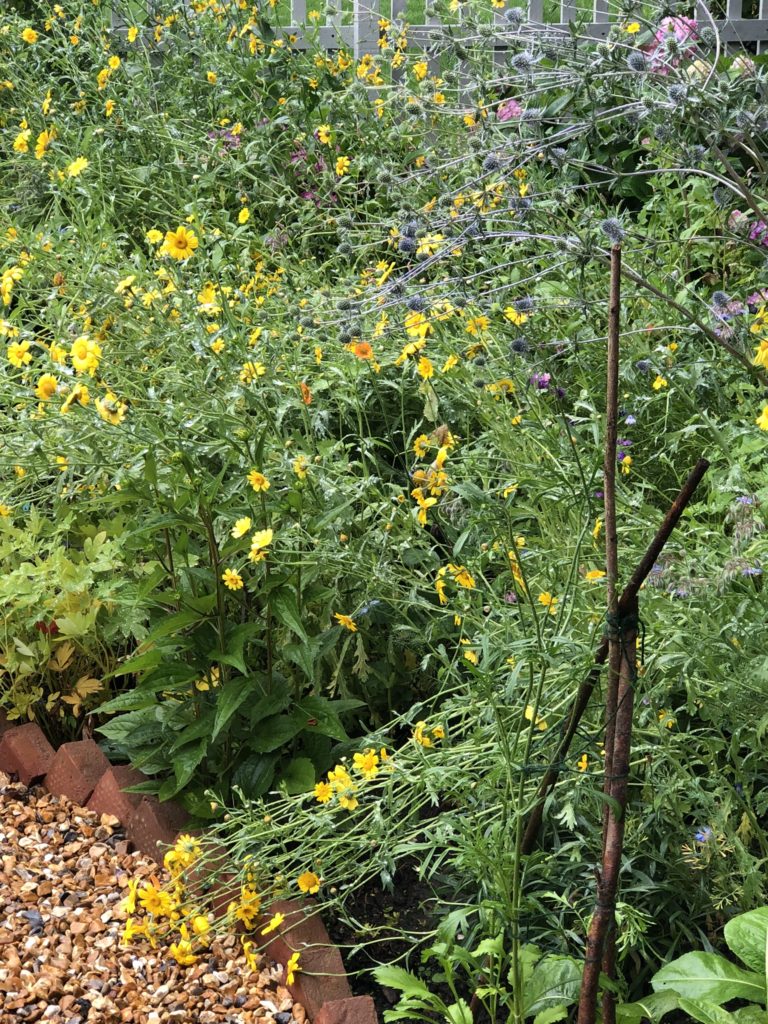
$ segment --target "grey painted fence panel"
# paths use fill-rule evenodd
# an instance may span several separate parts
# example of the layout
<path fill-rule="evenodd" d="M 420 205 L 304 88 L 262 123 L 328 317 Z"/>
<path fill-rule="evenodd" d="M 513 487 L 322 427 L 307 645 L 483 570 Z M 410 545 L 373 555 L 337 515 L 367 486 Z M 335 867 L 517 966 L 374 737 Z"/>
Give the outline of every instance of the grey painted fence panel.
<path fill-rule="evenodd" d="M 380 0 L 352 0 L 352 25 L 342 25 L 341 0 L 335 0 L 336 8 L 330 15 L 328 24 L 319 26 L 317 38 L 322 48 L 332 51 L 341 48 L 350 48 L 358 59 L 366 54 L 378 54 Z M 712 21 L 702 0 L 696 0 L 696 14 L 701 24 L 715 25 L 722 42 L 732 50 L 740 44 L 756 44 L 757 53 L 768 49 L 768 0 L 759 0 L 759 16 L 754 18 L 743 17 L 743 0 L 726 0 L 725 9 L 726 18 Z M 564 32 L 570 35 L 570 24 L 577 24 L 580 38 L 605 39 L 610 31 L 609 0 L 592 0 L 592 21 L 578 24 L 577 0 L 560 0 L 559 21 L 549 24 L 544 22 L 544 0 L 528 0 L 528 23 L 545 26 L 548 33 Z M 296 45 L 302 49 L 308 45 L 305 35 L 307 0 L 291 0 L 291 18 L 293 25 L 282 30 L 287 34 L 294 34 L 297 38 Z M 417 46 L 428 47 L 433 41 L 435 30 L 441 25 L 438 17 L 426 15 L 424 24 L 408 25 L 408 40 Z M 509 42 L 502 33 L 485 42 L 493 50 L 495 64 L 501 65 Z M 127 24 L 115 5 L 112 9 L 112 30 L 119 32 L 127 31 Z M 407 0 L 392 0 L 392 20 L 404 20 Z M 494 11 L 494 24 L 500 33 L 506 24 L 505 12 Z M 433 55 L 430 60 L 430 70 L 435 74 L 439 69 L 438 58 Z M 148 9 L 152 15 L 156 2 L 149 0 Z"/>

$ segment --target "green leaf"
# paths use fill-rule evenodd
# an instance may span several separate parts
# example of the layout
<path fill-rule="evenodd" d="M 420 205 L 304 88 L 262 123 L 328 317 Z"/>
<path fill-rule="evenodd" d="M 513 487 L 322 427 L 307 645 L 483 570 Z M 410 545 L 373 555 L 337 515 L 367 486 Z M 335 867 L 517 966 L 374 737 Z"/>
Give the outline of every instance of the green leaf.
<path fill-rule="evenodd" d="M 237 766 L 233 775 L 232 784 L 241 789 L 245 797 L 254 800 L 264 795 L 271 785 L 277 760 L 277 755 L 262 756 L 255 753 L 247 758 Z"/>
<path fill-rule="evenodd" d="M 748 967 L 760 973 L 765 973 L 768 947 L 768 907 L 761 907 L 738 916 L 728 921 L 724 929 L 725 938 L 729 947 Z"/>
<path fill-rule="evenodd" d="M 145 669 L 157 667 L 163 659 L 163 652 L 154 648 L 128 660 L 108 674 L 105 678 L 119 677 L 128 674 L 136 673 Z"/>
<path fill-rule="evenodd" d="M 285 715 L 275 715 L 262 720 L 251 732 L 247 741 L 248 747 L 253 751 L 260 753 L 267 753 L 276 750 L 291 740 L 301 731 L 305 724 L 303 718 L 294 714 Z"/>
<path fill-rule="evenodd" d="M 503 934 L 501 931 L 496 937 L 483 939 L 472 952 L 472 957 L 481 958 L 487 956 L 501 956 L 503 949 Z"/>
<path fill-rule="evenodd" d="M 289 795 L 294 795 L 309 792 L 315 784 L 315 769 L 311 760 L 306 757 L 298 757 L 291 760 L 282 773 L 281 781 Z"/>
<path fill-rule="evenodd" d="M 555 1022 L 565 1019 L 568 1014 L 568 1009 L 565 1005 L 560 1005 L 547 1008 L 539 1012 L 534 1019 L 533 1024 L 555 1024 Z"/>
<path fill-rule="evenodd" d="M 548 956 L 539 962 L 532 972 L 524 990 L 526 1016 L 534 1015 L 547 1008 L 563 1004 L 570 1005 L 578 999 L 581 983 L 582 965 L 571 958 Z"/>
<path fill-rule="evenodd" d="M 263 631 L 263 625 L 259 622 L 249 622 L 235 626 L 226 633 L 224 651 L 217 650 L 209 653 L 208 660 L 212 663 L 221 662 L 233 666 L 243 675 L 247 675 L 249 670 L 244 660 L 243 650 L 246 640 L 255 633 Z"/>
<path fill-rule="evenodd" d="M 464 999 L 460 999 L 458 1002 L 446 1008 L 445 1019 L 453 1024 L 473 1024 L 473 1016 L 469 1006 Z"/>
<path fill-rule="evenodd" d="M 282 624 L 287 626 L 305 642 L 309 641 L 299 610 L 297 598 L 293 590 L 285 587 L 272 593 L 269 598 L 270 609 L 275 616 Z"/>
<path fill-rule="evenodd" d="M 732 1016 L 741 1024 L 768 1024 L 768 1012 L 752 1003 L 751 1005 L 745 1006 L 733 1011 Z"/>
<path fill-rule="evenodd" d="M 312 637 L 306 642 L 287 644 L 282 647 L 281 652 L 289 661 L 298 666 L 302 670 L 309 680 L 314 681 L 314 673 L 315 661 L 323 646 L 322 638 Z"/>
<path fill-rule="evenodd" d="M 178 750 L 188 744 L 203 737 L 210 737 L 213 714 L 210 708 L 200 716 L 182 729 L 178 734 L 175 740 L 169 748 L 169 753 L 173 755 Z"/>
<path fill-rule="evenodd" d="M 340 720 L 339 716 L 347 711 L 363 706 L 363 702 L 352 699 L 347 699 L 334 701 L 319 697 L 305 697 L 298 703 L 295 714 L 302 717 L 302 727 L 320 734 L 325 735 L 343 742 L 349 738 Z"/>
<path fill-rule="evenodd" d="M 695 1000 L 708 1000 L 718 1005 L 736 998 L 754 1002 L 765 1002 L 765 979 L 759 975 L 745 970 L 712 953 L 696 951 L 686 954 L 661 968 L 652 979 L 653 991 L 673 990 L 683 997 Z"/>
<path fill-rule="evenodd" d="M 117 743 L 123 749 L 136 747 L 153 742 L 161 737 L 163 732 L 163 726 L 158 716 L 160 710 L 158 706 L 153 706 L 124 714 L 97 728 L 98 732 Z"/>
<path fill-rule="evenodd" d="M 417 996 L 428 1002 L 433 1001 L 433 995 L 423 981 L 403 968 L 392 965 L 384 965 L 374 969 L 373 974 L 378 984 L 397 990 L 408 996 Z"/>
<path fill-rule="evenodd" d="M 240 677 L 228 682 L 216 691 L 216 713 L 211 736 L 211 742 L 215 741 L 221 731 L 241 705 L 248 697 L 252 697 L 254 692 L 252 683 L 245 677 Z"/>
<path fill-rule="evenodd" d="M 201 739 L 198 743 L 192 744 L 179 750 L 173 757 L 173 767 L 176 778 L 177 787 L 173 795 L 180 790 L 189 782 L 198 766 L 204 758 L 207 750 L 207 740 Z"/>
<path fill-rule="evenodd" d="M 702 1024 L 737 1024 L 734 1015 L 713 1003 L 690 998 L 679 998 L 679 1007 L 692 1018 Z"/>
<path fill-rule="evenodd" d="M 645 1020 L 656 1022 L 671 1011 L 677 1008 L 678 1000 L 676 993 L 670 990 L 667 990 L 651 994 L 636 1002 L 625 1004 L 619 1004 L 616 1009 L 617 1024 L 640 1024 Z"/>
<path fill-rule="evenodd" d="M 201 614 L 197 611 L 185 610 L 166 617 L 151 630 L 144 642 L 149 643 L 154 642 L 167 636 L 172 635 L 201 620 Z"/>

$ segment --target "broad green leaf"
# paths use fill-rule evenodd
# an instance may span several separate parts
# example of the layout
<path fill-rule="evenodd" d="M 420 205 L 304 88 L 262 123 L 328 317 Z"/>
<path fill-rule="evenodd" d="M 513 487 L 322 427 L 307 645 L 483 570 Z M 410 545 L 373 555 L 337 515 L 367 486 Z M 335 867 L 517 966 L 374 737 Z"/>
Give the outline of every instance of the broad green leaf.
<path fill-rule="evenodd" d="M 565 1019 L 568 1015 L 568 1007 L 561 1005 L 547 1008 L 539 1012 L 534 1019 L 533 1024 L 555 1024 L 555 1022 Z"/>
<path fill-rule="evenodd" d="M 724 929 L 725 939 L 731 951 L 753 970 L 760 973 L 766 973 L 766 953 L 768 941 L 768 907 L 762 907 L 742 914 L 728 921 Z"/>
<path fill-rule="evenodd" d="M 128 660 L 108 674 L 105 678 L 111 678 L 139 672 L 149 668 L 154 668 L 158 666 L 163 659 L 163 652 L 154 648 Z"/>
<path fill-rule="evenodd" d="M 288 794 L 293 795 L 309 792 L 313 787 L 316 779 L 314 765 L 308 757 L 298 757 L 291 760 L 283 771 L 281 780 Z"/>
<path fill-rule="evenodd" d="M 226 636 L 224 650 L 216 650 L 209 653 L 208 660 L 212 663 L 219 662 L 233 666 L 243 675 L 247 675 L 249 671 L 244 659 L 243 651 L 246 640 L 255 633 L 262 632 L 264 628 L 261 622 L 249 622 L 238 625 L 228 631 Z"/>
<path fill-rule="evenodd" d="M 666 990 L 651 994 L 638 1001 L 627 1004 L 619 1004 L 616 1008 L 616 1015 L 618 1024 L 639 1024 L 643 1021 L 648 1020 L 654 1022 L 660 1021 L 664 1015 L 677 1008 L 678 1000 L 677 994 L 670 990 Z"/>
<path fill-rule="evenodd" d="M 170 754 L 175 755 L 175 752 L 190 743 L 203 737 L 207 740 L 211 733 L 213 714 L 212 709 L 209 708 L 199 717 L 183 728 L 179 732 L 169 750 Z"/>
<path fill-rule="evenodd" d="M 733 1011 L 732 1016 L 741 1024 L 768 1024 L 768 1011 L 767 1011 L 753 1004 L 739 1008 Z"/>
<path fill-rule="evenodd" d="M 165 617 L 151 630 L 144 643 L 150 643 L 174 634 L 200 621 L 201 615 L 198 611 L 186 610 Z"/>
<path fill-rule="evenodd" d="M 525 1016 L 534 1015 L 547 1008 L 560 1005 L 570 1005 L 578 999 L 581 983 L 582 965 L 569 958 L 552 956 L 547 956 L 535 966 L 524 989 Z"/>
<path fill-rule="evenodd" d="M 181 749 L 173 757 L 173 767 L 176 778 L 177 786 L 176 792 L 183 788 L 190 780 L 195 770 L 204 758 L 207 750 L 207 740 L 202 739 Z"/>
<path fill-rule="evenodd" d="M 497 957 L 501 955 L 503 951 L 503 933 L 500 932 L 496 937 L 483 939 L 472 952 L 472 956 L 479 958 L 487 956 L 493 956 Z"/>
<path fill-rule="evenodd" d="M 712 953 L 696 951 L 686 954 L 661 968 L 652 979 L 653 991 L 673 990 L 683 997 L 695 1000 L 706 1000 L 720 1005 L 732 999 L 743 999 L 750 1002 L 765 1002 L 765 977 L 747 971 Z"/>
<path fill-rule="evenodd" d="M 233 785 L 241 789 L 245 797 L 255 800 L 264 795 L 272 784 L 277 755 L 265 755 L 253 754 L 240 763 L 235 770 L 232 780 Z"/>
<path fill-rule="evenodd" d="M 342 742 L 349 738 L 340 720 L 340 715 L 350 710 L 363 706 L 362 702 L 352 699 L 338 700 L 334 701 L 319 697 L 306 697 L 297 706 L 296 715 L 303 715 L 302 726 L 312 731 L 329 736 Z"/>
<path fill-rule="evenodd" d="M 679 1008 L 701 1024 L 737 1024 L 734 1015 L 712 1002 L 690 998 L 679 998 Z"/>
<path fill-rule="evenodd" d="M 248 697 L 252 697 L 254 692 L 252 683 L 245 677 L 239 677 L 230 681 L 215 691 L 216 701 L 216 713 L 213 728 L 211 734 L 211 742 L 215 741 L 221 731 L 241 705 Z"/>
<path fill-rule="evenodd" d="M 266 753 L 276 750 L 291 740 L 301 731 L 305 724 L 303 718 L 292 714 L 287 715 L 276 715 L 266 718 L 254 727 L 248 738 L 247 743 L 250 750 L 260 753 Z"/>
<path fill-rule="evenodd" d="M 275 616 L 282 624 L 287 626 L 305 642 L 309 640 L 299 610 L 297 599 L 294 590 L 284 587 L 270 595 L 269 600 L 270 609 Z"/>
<path fill-rule="evenodd" d="M 281 652 L 287 659 L 301 669 L 310 681 L 314 681 L 314 671 L 316 659 L 323 645 L 321 638 L 313 637 L 306 642 L 283 645 Z"/>

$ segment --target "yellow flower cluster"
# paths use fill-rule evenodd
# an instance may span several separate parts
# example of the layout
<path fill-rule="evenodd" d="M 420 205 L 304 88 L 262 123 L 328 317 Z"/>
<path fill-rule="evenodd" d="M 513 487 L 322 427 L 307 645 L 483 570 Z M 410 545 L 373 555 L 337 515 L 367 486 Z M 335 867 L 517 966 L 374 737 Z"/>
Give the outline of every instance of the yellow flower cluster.
<path fill-rule="evenodd" d="M 338 764 L 327 773 L 327 778 L 317 783 L 314 788 L 314 797 L 318 803 L 329 805 L 335 800 L 340 808 L 351 811 L 358 807 L 358 782 L 343 764 Z M 383 766 L 392 771 L 393 766 L 385 747 L 381 748 L 378 754 L 373 748 L 368 748 L 361 753 L 353 754 L 353 771 L 365 781 L 374 779 Z"/>
<path fill-rule="evenodd" d="M 160 942 L 167 943 L 168 953 L 179 965 L 186 966 L 194 964 L 208 944 L 211 928 L 210 917 L 188 893 L 183 876 L 197 861 L 201 853 L 200 843 L 195 837 L 185 834 L 178 837 L 175 846 L 165 853 L 164 864 L 171 877 L 170 886 L 162 888 L 154 879 L 143 884 L 131 879 L 127 896 L 121 908 L 128 914 L 121 940 L 126 945 L 137 939 L 147 940 L 154 949 Z"/>
<path fill-rule="evenodd" d="M 438 725 L 430 729 L 425 721 L 419 721 L 414 728 L 412 738 L 416 744 L 425 748 L 429 748 L 433 747 L 435 742 L 445 738 L 445 731 L 443 726 Z"/>
<path fill-rule="evenodd" d="M 465 566 L 449 563 L 445 566 L 440 568 L 435 582 L 435 586 L 441 606 L 448 603 L 448 598 L 446 594 L 447 583 L 446 576 L 450 575 L 450 577 L 455 584 L 465 589 L 474 589 L 476 585 L 474 578 Z"/>

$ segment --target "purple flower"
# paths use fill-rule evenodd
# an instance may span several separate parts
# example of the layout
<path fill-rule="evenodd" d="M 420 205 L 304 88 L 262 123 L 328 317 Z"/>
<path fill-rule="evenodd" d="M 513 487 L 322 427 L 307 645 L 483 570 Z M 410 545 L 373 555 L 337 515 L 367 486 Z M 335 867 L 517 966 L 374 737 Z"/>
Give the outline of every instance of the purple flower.
<path fill-rule="evenodd" d="M 518 598 L 517 594 L 513 591 L 509 591 L 504 594 L 504 599 L 505 603 L 512 605 L 516 605 L 518 602 Z"/>
<path fill-rule="evenodd" d="M 504 122 L 513 118 L 520 117 L 523 112 L 522 108 L 516 100 L 511 98 L 502 102 L 497 109 L 496 116 L 496 120 Z"/>
<path fill-rule="evenodd" d="M 632 426 L 636 424 L 636 417 L 633 415 L 628 415 L 625 419 L 625 425 Z"/>
<path fill-rule="evenodd" d="M 750 496 L 745 495 L 741 495 L 736 498 L 736 502 L 741 505 L 750 506 L 754 503 L 754 499 Z"/>
<path fill-rule="evenodd" d="M 626 458 L 627 454 L 627 453 L 623 451 L 619 451 L 617 454 L 617 462 L 621 462 Z"/>
<path fill-rule="evenodd" d="M 633 441 L 629 439 L 620 439 L 616 442 L 618 446 L 624 448 L 632 446 Z"/>
<path fill-rule="evenodd" d="M 704 844 L 710 841 L 713 836 L 713 829 L 709 826 L 703 826 L 695 833 L 694 838 L 696 842 Z"/>
<path fill-rule="evenodd" d="M 742 571 L 742 575 L 748 577 L 754 577 L 762 575 L 762 569 L 758 566 L 747 566 Z"/>
<path fill-rule="evenodd" d="M 551 375 L 548 373 L 536 373 L 530 378 L 530 382 L 536 386 L 539 390 L 546 391 L 549 387 L 551 379 Z"/>

